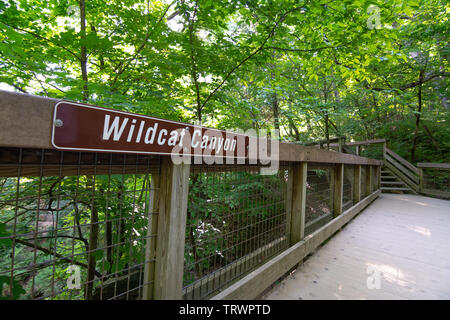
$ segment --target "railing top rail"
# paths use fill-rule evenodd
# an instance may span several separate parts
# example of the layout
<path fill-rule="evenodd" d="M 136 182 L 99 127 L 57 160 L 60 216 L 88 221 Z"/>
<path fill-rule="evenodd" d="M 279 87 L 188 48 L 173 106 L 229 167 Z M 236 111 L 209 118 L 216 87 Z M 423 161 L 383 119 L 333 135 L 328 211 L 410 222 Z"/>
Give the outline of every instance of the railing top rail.
<path fill-rule="evenodd" d="M 386 139 L 374 139 L 372 140 L 358 141 L 345 143 L 345 146 L 355 146 L 364 145 L 377 144 L 386 143 Z M 334 147 L 340 145 L 336 143 L 333 143 L 329 145 Z"/>
<path fill-rule="evenodd" d="M 14 93 L 0 90 L 0 126 L 1 130 L 0 139 L 0 146 L 7 147 L 35 148 L 40 149 L 55 149 L 51 143 L 51 135 L 53 123 L 54 106 L 61 100 L 19 93 Z M 349 154 L 345 154 L 332 151 L 322 150 L 312 147 L 307 147 L 292 143 L 281 142 L 279 146 L 279 160 L 296 162 L 300 161 L 322 163 L 338 163 L 368 165 L 382 165 L 382 161 Z"/>
<path fill-rule="evenodd" d="M 417 166 L 419 168 L 428 168 L 445 169 L 450 169 L 450 163 L 418 163 Z"/>

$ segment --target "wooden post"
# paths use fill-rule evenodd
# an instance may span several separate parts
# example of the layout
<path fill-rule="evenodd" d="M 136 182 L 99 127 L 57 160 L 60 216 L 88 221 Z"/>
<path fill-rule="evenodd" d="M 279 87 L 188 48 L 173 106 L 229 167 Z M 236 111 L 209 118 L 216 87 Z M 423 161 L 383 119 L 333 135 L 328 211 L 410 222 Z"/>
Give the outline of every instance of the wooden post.
<path fill-rule="evenodd" d="M 356 155 L 360 156 L 359 155 L 360 153 L 360 149 L 359 145 L 356 145 Z"/>
<path fill-rule="evenodd" d="M 333 216 L 335 217 L 339 216 L 342 212 L 343 193 L 344 171 L 344 164 L 336 164 L 336 166 L 334 172 L 334 189 L 333 210 Z"/>
<path fill-rule="evenodd" d="M 190 166 L 189 164 L 184 164 L 174 165 L 169 157 L 164 157 L 161 166 L 161 171 L 159 195 L 159 204 L 158 227 L 156 245 L 155 279 L 154 286 L 154 299 L 182 299 L 182 294 L 183 273 L 184 265 L 184 253 L 187 207 Z"/>
<path fill-rule="evenodd" d="M 290 243 L 291 245 L 296 243 L 303 239 L 304 235 L 305 219 L 306 197 L 307 169 L 307 162 L 300 162 L 295 164 L 293 170 L 292 193 L 292 202 L 290 222 Z"/>
<path fill-rule="evenodd" d="M 338 152 L 342 153 L 343 151 L 343 147 L 344 141 L 342 137 L 339 137 L 338 140 Z"/>
<path fill-rule="evenodd" d="M 366 180 L 365 185 L 366 195 L 370 195 L 372 192 L 372 178 L 373 172 L 372 167 L 373 166 L 369 165 L 367 166 L 366 167 Z"/>
<path fill-rule="evenodd" d="M 419 193 L 423 193 L 424 185 L 424 175 L 423 170 L 422 168 L 418 168 L 419 172 Z"/>
<path fill-rule="evenodd" d="M 354 180 L 353 185 L 354 183 L 353 194 L 353 204 L 360 202 L 361 198 L 361 165 L 355 165 L 354 168 Z"/>
<path fill-rule="evenodd" d="M 144 267 L 143 290 L 142 300 L 149 300 L 153 298 L 153 284 L 155 273 L 156 245 L 156 237 L 153 236 L 157 233 L 158 222 L 159 202 L 160 173 L 156 173 L 151 175 L 150 195 L 148 209 L 148 221 L 146 237 L 147 237 L 146 242 Z"/>

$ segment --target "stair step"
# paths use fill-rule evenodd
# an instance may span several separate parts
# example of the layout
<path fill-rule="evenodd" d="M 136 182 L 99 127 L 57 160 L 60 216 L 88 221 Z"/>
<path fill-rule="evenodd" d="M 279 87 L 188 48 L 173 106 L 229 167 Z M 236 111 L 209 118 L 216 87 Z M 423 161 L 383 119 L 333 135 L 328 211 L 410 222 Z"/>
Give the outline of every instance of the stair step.
<path fill-rule="evenodd" d="M 396 179 L 394 180 L 398 179 L 394 176 L 382 176 L 381 178 L 382 182 L 384 180 L 389 180 Z"/>
<path fill-rule="evenodd" d="M 406 185 L 403 182 L 395 181 L 381 181 L 381 185 Z"/>
<path fill-rule="evenodd" d="M 410 188 L 396 187 L 381 187 L 381 191 L 411 191 L 411 189 Z"/>

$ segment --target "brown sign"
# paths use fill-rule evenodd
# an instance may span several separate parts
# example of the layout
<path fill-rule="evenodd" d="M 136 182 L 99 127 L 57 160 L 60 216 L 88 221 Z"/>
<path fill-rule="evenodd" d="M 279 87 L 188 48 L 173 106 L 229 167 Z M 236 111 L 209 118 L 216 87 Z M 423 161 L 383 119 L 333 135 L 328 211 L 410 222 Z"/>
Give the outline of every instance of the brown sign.
<path fill-rule="evenodd" d="M 65 150 L 132 153 L 197 155 L 242 158 L 247 157 L 250 137 L 237 133 L 218 130 L 167 120 L 93 106 L 67 102 L 60 102 L 55 105 L 52 136 L 52 144 L 55 148 Z"/>

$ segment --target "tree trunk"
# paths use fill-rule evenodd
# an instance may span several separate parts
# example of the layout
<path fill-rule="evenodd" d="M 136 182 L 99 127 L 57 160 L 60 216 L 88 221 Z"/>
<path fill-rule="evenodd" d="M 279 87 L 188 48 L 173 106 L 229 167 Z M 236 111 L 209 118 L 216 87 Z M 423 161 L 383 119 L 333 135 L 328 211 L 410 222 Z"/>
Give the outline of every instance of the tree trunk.
<path fill-rule="evenodd" d="M 274 126 L 275 130 L 279 131 L 280 130 L 279 111 L 279 106 L 278 102 L 277 93 L 274 92 L 272 95 L 272 107 L 274 118 Z"/>
<path fill-rule="evenodd" d="M 83 43 L 81 46 L 81 54 L 80 61 L 83 84 L 82 93 L 83 91 L 83 101 L 88 101 L 89 97 L 88 85 L 87 62 L 87 50 L 85 45 L 86 35 L 86 19 L 85 4 L 85 0 L 79 0 L 80 14 L 80 25 L 81 23 L 80 32 L 81 40 Z"/>

